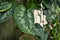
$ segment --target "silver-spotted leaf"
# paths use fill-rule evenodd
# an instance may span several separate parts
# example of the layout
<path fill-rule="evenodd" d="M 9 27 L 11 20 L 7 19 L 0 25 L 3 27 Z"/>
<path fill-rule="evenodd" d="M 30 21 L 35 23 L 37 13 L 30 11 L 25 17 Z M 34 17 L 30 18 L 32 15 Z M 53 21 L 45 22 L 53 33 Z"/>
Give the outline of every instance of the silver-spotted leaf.
<path fill-rule="evenodd" d="M 50 10 L 44 10 L 44 14 L 45 14 L 47 18 L 46 18 L 48 22 L 48 23 L 52 23 L 56 18 L 56 16 L 55 12 L 54 12 Z"/>
<path fill-rule="evenodd" d="M 9 2 L 1 2 L 0 5 L 0 12 L 3 12 L 11 8 L 12 6 L 13 5 Z"/>
<path fill-rule="evenodd" d="M 26 7 L 25 9 L 24 5 L 18 5 L 15 10 L 14 13 L 14 17 L 19 29 L 23 32 L 26 33 L 31 34 L 35 33 L 33 32 L 34 24 L 34 16 L 32 12 L 32 10 L 27 10 L 26 12 Z"/>
<path fill-rule="evenodd" d="M 9 18 L 10 20 L 10 16 L 11 17 L 13 13 L 13 9 L 12 8 L 6 11 L 1 13 L 0 11 L 0 23 L 6 22 Z"/>

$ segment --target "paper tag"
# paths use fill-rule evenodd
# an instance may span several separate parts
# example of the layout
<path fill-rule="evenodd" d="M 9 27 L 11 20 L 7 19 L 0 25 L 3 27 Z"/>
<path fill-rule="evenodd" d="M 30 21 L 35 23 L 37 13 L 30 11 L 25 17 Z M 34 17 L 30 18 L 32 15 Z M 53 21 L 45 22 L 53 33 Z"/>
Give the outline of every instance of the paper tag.
<path fill-rule="evenodd" d="M 35 10 L 33 11 L 34 15 L 34 23 L 37 23 L 41 25 L 42 27 L 47 24 L 46 17 L 47 16 L 43 15 L 43 13 L 39 10 Z"/>

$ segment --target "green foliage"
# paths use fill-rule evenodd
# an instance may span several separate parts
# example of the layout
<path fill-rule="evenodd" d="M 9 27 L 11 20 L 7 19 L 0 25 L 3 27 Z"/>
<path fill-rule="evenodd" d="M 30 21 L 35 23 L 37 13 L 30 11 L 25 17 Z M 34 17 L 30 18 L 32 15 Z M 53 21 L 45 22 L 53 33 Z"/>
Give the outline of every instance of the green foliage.
<path fill-rule="evenodd" d="M 26 7 L 25 9 L 24 5 L 18 5 L 15 10 L 14 13 L 14 17 L 19 29 L 23 32 L 25 33 L 32 34 L 33 34 L 33 31 L 32 31 L 34 27 L 34 17 L 32 12 L 30 11 L 32 10 L 27 10 L 26 12 Z"/>
<path fill-rule="evenodd" d="M 33 9 L 31 10 L 35 9 L 39 9 L 40 5 L 40 2 L 41 4 L 42 0 L 27 0 L 26 4 L 25 4 L 27 9 Z"/>
<path fill-rule="evenodd" d="M 43 29 L 44 28 L 40 28 L 42 27 L 37 24 L 35 26 L 34 21 L 34 16 L 32 12 L 32 10 L 28 9 L 26 12 L 26 7 L 25 9 L 24 5 L 18 5 L 15 10 L 14 13 L 14 17 L 18 27 L 22 32 L 29 34 L 37 35 L 37 36 L 41 37 L 41 40 L 45 39 L 46 40 L 47 40 L 48 34 L 49 33 L 45 33 Z"/>
<path fill-rule="evenodd" d="M 8 2 L 1 2 L 0 5 L 0 12 L 3 12 L 11 8 L 12 6 L 12 4 Z"/>
<path fill-rule="evenodd" d="M 52 36 L 54 40 L 60 40 L 60 34 L 59 36 L 60 32 L 59 33 L 60 29 L 60 21 L 59 23 L 60 17 L 60 5 L 58 1 L 60 0 L 49 0 L 49 3 L 48 1 L 44 1 L 43 3 L 44 9 L 45 7 L 44 13 L 47 17 L 47 20 L 49 24 L 47 25 L 52 25 L 50 26 L 54 29 L 52 29 L 50 35 L 51 33 L 51 38 Z"/>
<path fill-rule="evenodd" d="M 39 36 L 39 40 L 47 40 L 48 36 L 48 32 L 45 31 L 40 25 L 36 23 L 35 26 L 37 27 L 34 28 L 34 32 L 36 36 Z"/>
<path fill-rule="evenodd" d="M 51 23 L 55 20 L 56 16 L 55 12 L 54 12 L 50 10 L 44 10 L 44 14 L 46 15 L 48 23 L 50 24 Z"/>
<path fill-rule="evenodd" d="M 0 8 L 0 23 L 5 22 L 9 19 L 11 18 L 9 17 L 11 17 L 13 12 L 12 5 L 12 4 L 8 2 L 4 2 L 0 4 L 1 5 Z"/>
<path fill-rule="evenodd" d="M 2 2 L 0 3 L 0 23 L 6 22 L 8 19 L 10 19 L 11 16 L 11 17 L 13 12 L 14 12 L 14 18 L 15 18 L 15 21 L 18 27 L 23 32 L 28 34 L 32 34 L 40 37 L 40 38 L 39 40 L 47 40 L 48 37 L 48 32 L 45 31 L 40 25 L 36 23 L 36 24 L 34 24 L 34 16 L 32 12 L 32 10 L 34 10 L 34 9 L 39 9 L 40 6 L 40 3 L 42 3 L 43 7 L 45 8 L 43 10 L 44 15 L 46 15 L 47 18 L 46 18 L 48 22 L 48 24 L 44 26 L 44 27 L 46 26 L 47 28 L 50 27 L 50 26 L 53 27 L 53 29 L 47 29 L 47 31 L 49 30 L 51 30 L 51 36 L 53 37 L 54 40 L 60 40 L 60 0 L 29 0 L 29 1 L 26 1 L 26 3 L 24 4 L 22 2 L 21 4 L 20 3 L 18 5 L 16 5 L 17 3 L 16 4 L 9 3 L 12 2 L 12 0 L 9 0 L 10 2 Z M 8 0 L 2 0 L 2 1 L 8 1 Z M 13 0 L 14 3 L 15 3 L 16 0 Z M 13 7 L 13 5 L 16 5 L 16 6 Z M 12 9 L 15 7 L 15 10 Z M 49 25 L 51 25 L 49 26 Z M 20 4 L 20 5 L 19 5 Z M 23 4 L 23 5 L 22 4 Z M 53 36 L 52 36 L 53 35 Z"/>

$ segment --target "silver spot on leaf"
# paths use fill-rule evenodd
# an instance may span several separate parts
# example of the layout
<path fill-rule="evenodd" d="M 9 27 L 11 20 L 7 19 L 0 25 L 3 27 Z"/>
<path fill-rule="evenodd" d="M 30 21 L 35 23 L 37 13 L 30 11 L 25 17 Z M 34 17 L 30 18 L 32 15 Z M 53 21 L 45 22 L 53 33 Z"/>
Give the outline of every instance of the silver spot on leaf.
<path fill-rule="evenodd" d="M 28 13 L 28 17 L 31 18 L 32 17 L 31 13 Z"/>
<path fill-rule="evenodd" d="M 25 14 L 23 12 L 19 12 L 21 17 Z"/>
<path fill-rule="evenodd" d="M 23 24 L 25 24 L 25 20 L 23 19 L 21 19 L 20 23 Z"/>
<path fill-rule="evenodd" d="M 18 13 L 17 16 L 20 16 Z"/>
<path fill-rule="evenodd" d="M 28 28 L 28 33 L 30 33 L 30 30 Z"/>
<path fill-rule="evenodd" d="M 28 29 L 28 26 L 25 28 Z"/>

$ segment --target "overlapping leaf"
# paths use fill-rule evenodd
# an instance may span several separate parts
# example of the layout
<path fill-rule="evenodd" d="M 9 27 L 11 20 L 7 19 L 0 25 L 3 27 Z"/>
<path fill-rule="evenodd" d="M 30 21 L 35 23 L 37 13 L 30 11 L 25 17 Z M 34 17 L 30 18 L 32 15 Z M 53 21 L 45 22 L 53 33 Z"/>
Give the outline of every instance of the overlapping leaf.
<path fill-rule="evenodd" d="M 57 5 L 58 7 L 56 0 L 55 1 L 51 0 L 51 3 L 49 0 L 49 3 L 45 1 L 43 2 L 43 6 L 47 9 L 44 10 L 44 14 L 47 16 L 47 20 L 50 24 L 51 23 L 55 20 L 56 16 L 57 18 L 56 14 L 57 16 L 56 10 L 57 12 Z M 44 5 L 45 5 L 46 6 L 44 6 Z"/>
<path fill-rule="evenodd" d="M 41 40 L 45 39 L 46 40 L 47 40 L 48 34 L 47 32 L 46 34 L 41 26 L 36 24 L 35 26 L 34 21 L 34 16 L 32 12 L 32 10 L 30 10 L 30 9 L 26 11 L 26 8 L 22 5 L 18 5 L 15 10 L 14 13 L 14 17 L 19 29 L 23 32 L 29 34 L 37 35 L 37 36 L 41 37 Z"/>
<path fill-rule="evenodd" d="M 7 11 L 0 14 L 0 23 L 6 22 L 9 18 L 10 20 L 11 15 L 12 17 L 13 11 L 12 13 L 13 9 L 12 8 Z"/>
<path fill-rule="evenodd" d="M 33 10 L 27 10 L 26 12 L 26 7 L 25 9 L 24 5 L 18 5 L 15 10 L 14 12 L 14 16 L 19 29 L 23 32 L 26 33 L 31 34 L 35 33 L 33 32 L 34 24 L 34 17 L 32 11 Z"/>
<path fill-rule="evenodd" d="M 0 5 L 0 12 L 3 12 L 11 8 L 12 6 L 12 4 L 8 2 L 1 2 Z"/>
<path fill-rule="evenodd" d="M 6 22 L 9 18 L 10 20 L 11 15 L 12 17 L 13 12 L 13 8 L 12 3 L 6 2 L 2 2 L 0 5 L 0 23 Z"/>
<path fill-rule="evenodd" d="M 47 40 L 48 36 L 48 32 L 44 32 L 46 31 L 44 30 L 43 29 L 40 25 L 36 23 L 35 26 L 34 30 L 35 34 L 35 35 L 41 37 L 38 39 L 43 40 Z"/>

